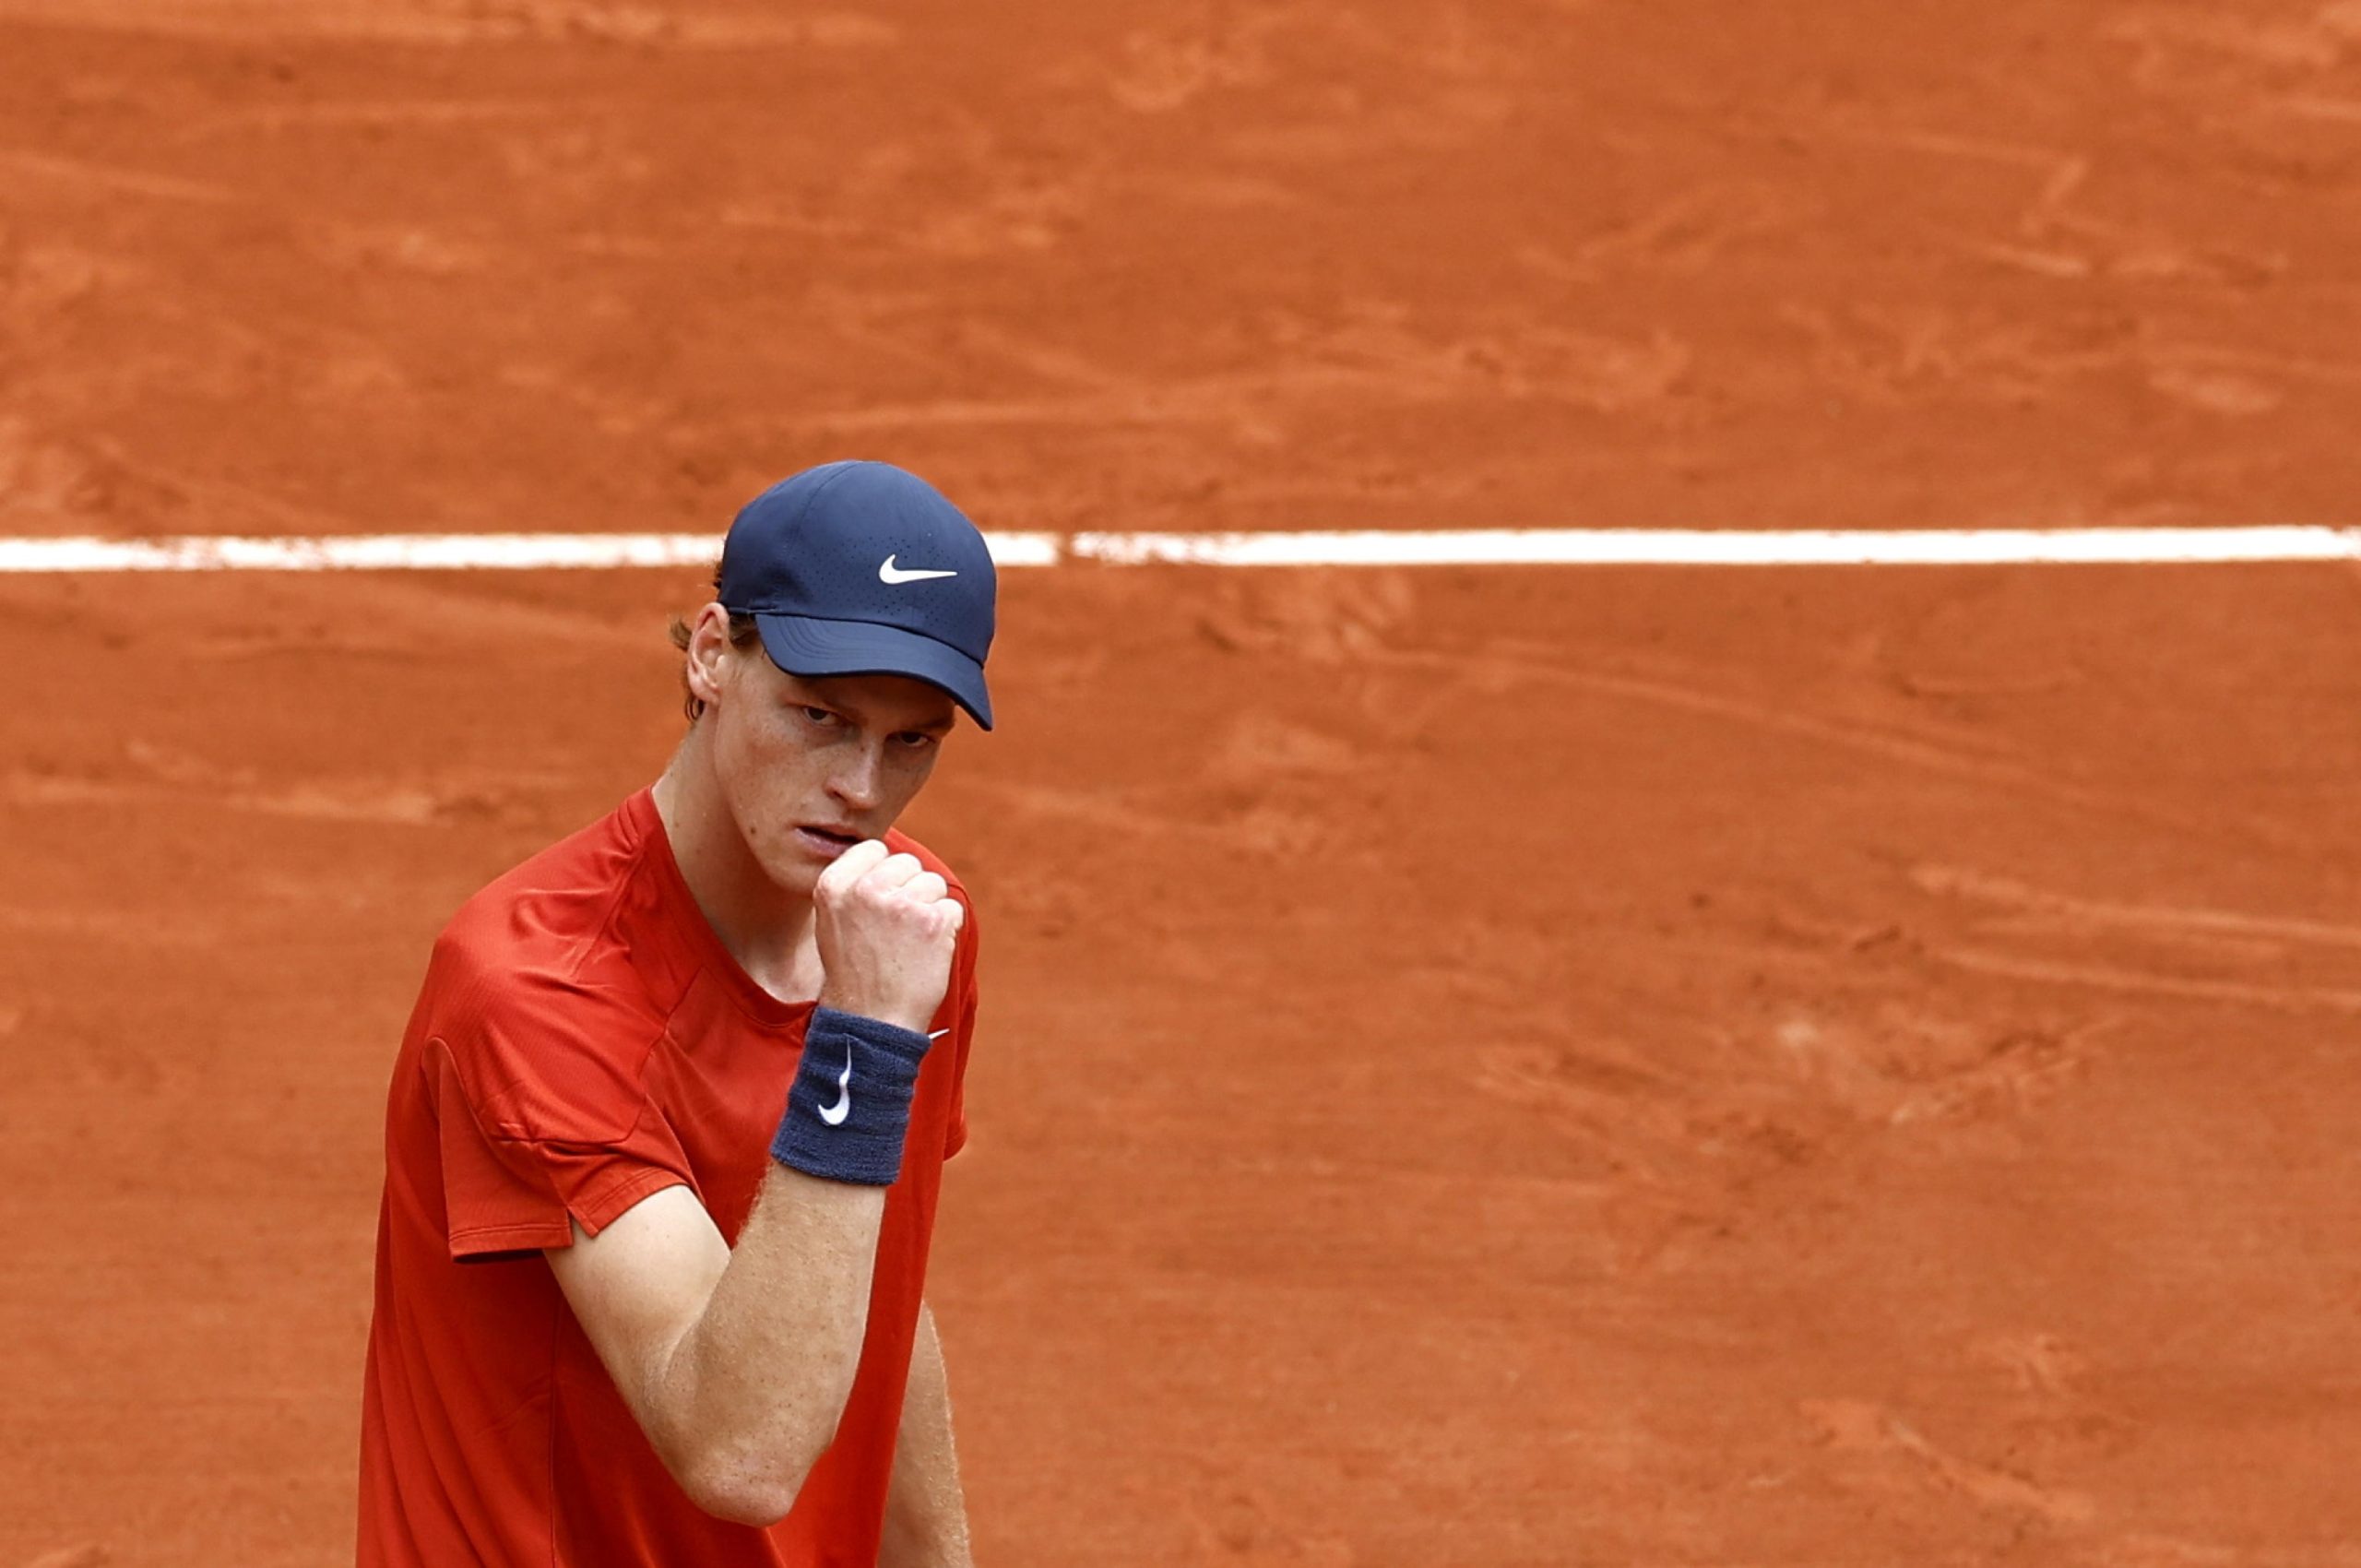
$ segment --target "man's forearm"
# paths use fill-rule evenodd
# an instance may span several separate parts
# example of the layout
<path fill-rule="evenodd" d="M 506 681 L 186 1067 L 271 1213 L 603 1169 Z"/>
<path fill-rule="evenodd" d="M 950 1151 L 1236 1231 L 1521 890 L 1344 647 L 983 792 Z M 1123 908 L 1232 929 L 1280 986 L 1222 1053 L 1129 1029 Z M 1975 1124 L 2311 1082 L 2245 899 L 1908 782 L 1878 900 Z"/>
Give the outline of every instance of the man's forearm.
<path fill-rule="evenodd" d="M 791 1505 L 795 1491 L 834 1438 L 858 1371 L 886 1189 L 900 1172 L 908 1107 L 931 1036 L 877 1016 L 839 1012 L 824 1002 L 813 1014 L 758 1202 L 710 1298 L 667 1368 L 679 1407 L 700 1411 L 690 1430 L 705 1437 L 705 1468 L 726 1497 L 756 1489 L 758 1520 Z"/>
<path fill-rule="evenodd" d="M 931 1311 L 922 1306 L 905 1393 L 880 1554 L 880 1568 L 969 1568 L 972 1562 L 964 1498 L 958 1476 L 944 1361 Z"/>
<path fill-rule="evenodd" d="M 706 1483 L 722 1498 L 754 1498 L 756 1515 L 785 1512 L 809 1467 L 832 1441 L 859 1367 L 884 1190 L 827 1182 L 774 1165 L 765 1181 L 754 1208 L 703 1313 L 670 1359 L 666 1407 L 677 1414 Z"/>

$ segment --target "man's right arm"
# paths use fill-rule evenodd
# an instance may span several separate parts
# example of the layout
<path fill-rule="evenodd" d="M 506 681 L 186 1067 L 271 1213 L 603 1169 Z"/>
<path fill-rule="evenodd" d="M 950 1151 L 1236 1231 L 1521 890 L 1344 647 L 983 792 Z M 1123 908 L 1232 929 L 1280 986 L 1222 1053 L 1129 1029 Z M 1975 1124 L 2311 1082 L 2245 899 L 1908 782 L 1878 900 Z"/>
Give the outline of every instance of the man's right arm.
<path fill-rule="evenodd" d="M 877 1241 L 903 1124 L 887 1112 L 897 1076 L 903 1117 L 931 1016 L 943 996 L 964 911 L 938 875 L 870 840 L 848 850 L 823 874 L 815 897 L 815 929 L 825 977 L 820 1001 L 845 1037 L 845 1077 L 834 1078 L 810 1050 L 755 1202 L 733 1250 L 687 1186 L 660 1189 L 590 1237 L 575 1223 L 573 1245 L 546 1253 L 560 1288 L 655 1450 L 693 1503 L 719 1517 L 763 1526 L 786 1516 L 812 1467 L 832 1442 L 859 1366 Z M 855 1043 L 886 1079 L 856 1098 L 848 1091 Z M 815 1084 L 843 1096 L 824 1108 L 812 1097 Z"/>

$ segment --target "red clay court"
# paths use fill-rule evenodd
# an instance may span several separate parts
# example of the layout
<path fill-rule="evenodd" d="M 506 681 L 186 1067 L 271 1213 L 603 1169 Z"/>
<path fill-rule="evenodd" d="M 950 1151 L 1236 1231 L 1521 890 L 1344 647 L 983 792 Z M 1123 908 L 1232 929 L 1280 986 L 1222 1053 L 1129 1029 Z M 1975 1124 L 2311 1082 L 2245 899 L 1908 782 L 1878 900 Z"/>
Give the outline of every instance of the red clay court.
<path fill-rule="evenodd" d="M 2349 562 L 2242 566 L 1233 569 L 1066 564 L 1004 575 L 997 733 L 957 740 L 911 824 L 975 888 L 987 950 L 968 1149 L 949 1168 L 932 1270 L 979 1562 L 1002 1565 L 2361 1565 L 2361 570 Z M 994 529 L 1964 527 L 2361 523 L 2361 10 L 2350 0 L 1675 7 L 1609 1 L 841 9 L 503 0 L 0 0 L 0 537 L 712 529 L 780 473 L 843 455 L 908 464 Z M 681 731 L 666 617 L 701 600 L 694 569 L 623 572 L 0 575 L 0 1568 L 347 1562 L 386 1075 L 433 932 L 480 884 L 654 776 Z"/>

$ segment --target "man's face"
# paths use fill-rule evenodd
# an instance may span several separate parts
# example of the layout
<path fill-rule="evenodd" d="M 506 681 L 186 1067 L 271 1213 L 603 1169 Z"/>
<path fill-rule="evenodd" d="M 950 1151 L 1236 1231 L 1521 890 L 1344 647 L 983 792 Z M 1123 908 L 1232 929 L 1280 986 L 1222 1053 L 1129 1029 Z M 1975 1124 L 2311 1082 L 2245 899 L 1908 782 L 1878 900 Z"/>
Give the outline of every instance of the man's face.
<path fill-rule="evenodd" d="M 827 863 L 857 841 L 883 836 L 925 783 L 957 714 L 951 697 L 931 684 L 897 674 L 800 678 L 777 669 L 757 641 L 736 648 L 724 639 L 718 665 L 711 663 L 715 694 L 699 723 L 713 725 L 712 757 L 719 788 L 746 846 L 772 882 L 786 890 L 809 895 Z"/>

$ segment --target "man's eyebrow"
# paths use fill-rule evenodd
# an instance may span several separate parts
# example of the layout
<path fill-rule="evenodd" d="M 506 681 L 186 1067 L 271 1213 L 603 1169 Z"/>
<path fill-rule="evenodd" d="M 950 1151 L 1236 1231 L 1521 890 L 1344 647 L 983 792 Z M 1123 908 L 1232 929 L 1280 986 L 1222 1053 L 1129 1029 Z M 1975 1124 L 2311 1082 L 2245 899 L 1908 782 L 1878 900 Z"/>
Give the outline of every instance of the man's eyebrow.
<path fill-rule="evenodd" d="M 872 721 L 872 713 L 849 696 L 825 690 L 817 681 L 806 681 L 801 683 L 807 691 L 826 706 L 839 710 L 858 722 L 865 725 Z M 941 717 L 894 727 L 897 732 L 919 732 L 939 735 L 950 732 L 956 725 L 958 715 L 956 707 L 947 707 Z"/>

